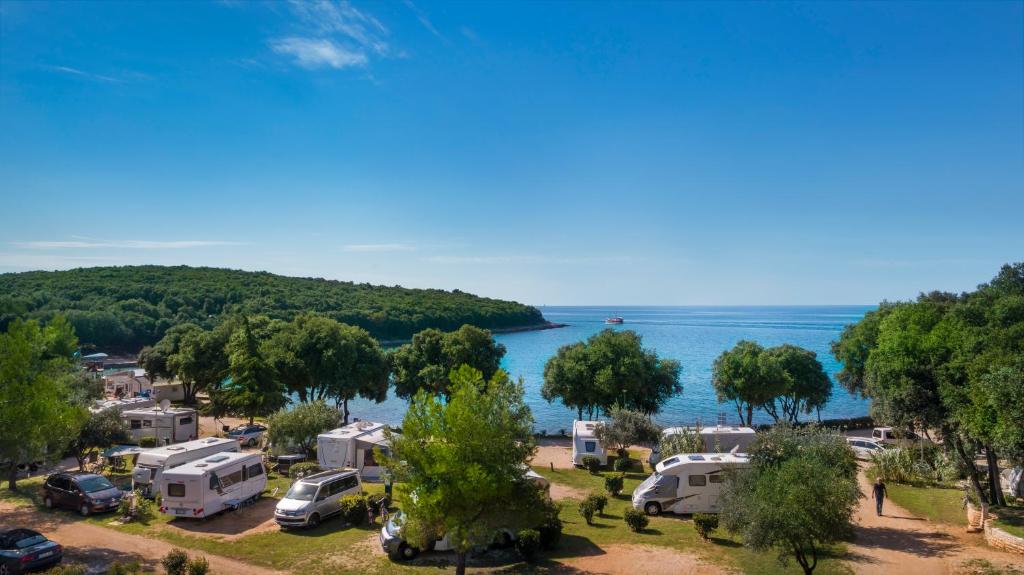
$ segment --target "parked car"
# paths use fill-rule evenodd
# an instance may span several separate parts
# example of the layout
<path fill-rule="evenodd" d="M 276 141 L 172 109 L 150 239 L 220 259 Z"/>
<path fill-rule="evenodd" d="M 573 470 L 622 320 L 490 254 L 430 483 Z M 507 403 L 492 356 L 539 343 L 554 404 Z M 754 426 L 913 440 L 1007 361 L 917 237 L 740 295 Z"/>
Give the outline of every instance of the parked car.
<path fill-rule="evenodd" d="M 340 512 L 340 499 L 345 496 L 362 493 L 362 485 L 358 470 L 352 469 L 338 469 L 317 473 L 300 479 L 294 483 L 284 497 L 278 503 L 275 509 L 275 520 L 282 528 L 299 527 L 314 527 L 328 517 Z"/>
<path fill-rule="evenodd" d="M 58 564 L 62 559 L 63 550 L 62 546 L 39 533 L 30 529 L 15 529 L 0 533 L 0 575 L 13 575 L 32 570 L 43 569 Z"/>
<path fill-rule="evenodd" d="M 81 515 L 86 516 L 92 513 L 113 510 L 119 506 L 123 496 L 123 492 L 112 484 L 106 477 L 97 474 L 78 472 L 63 472 L 50 475 L 46 480 L 43 487 L 43 503 L 47 508 L 62 507 L 77 510 Z"/>
<path fill-rule="evenodd" d="M 918 439 L 918 437 L 914 432 L 906 430 L 896 430 L 891 427 L 877 427 L 872 429 L 872 439 L 879 443 L 905 444 L 910 443 Z"/>
<path fill-rule="evenodd" d="M 262 437 L 267 430 L 266 426 L 259 424 L 254 424 L 250 425 L 241 425 L 231 430 L 227 433 L 227 437 L 237 440 L 239 443 L 248 447 L 256 447 L 259 443 Z"/>
<path fill-rule="evenodd" d="M 874 454 L 880 450 L 884 449 L 884 445 L 872 439 L 856 437 L 846 437 L 848 443 L 853 450 L 857 459 L 864 460 L 870 460 Z"/>

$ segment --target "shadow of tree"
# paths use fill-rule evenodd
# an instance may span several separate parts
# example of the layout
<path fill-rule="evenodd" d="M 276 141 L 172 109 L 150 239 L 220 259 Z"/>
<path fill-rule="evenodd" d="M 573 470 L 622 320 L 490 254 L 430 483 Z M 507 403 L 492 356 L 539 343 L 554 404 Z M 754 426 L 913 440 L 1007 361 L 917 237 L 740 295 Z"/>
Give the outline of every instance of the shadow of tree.
<path fill-rule="evenodd" d="M 861 527 L 857 529 L 855 539 L 858 544 L 865 547 L 907 552 L 924 557 L 945 556 L 959 549 L 961 545 L 954 537 L 946 533 L 938 532 L 925 532 L 909 531 L 887 527 Z"/>

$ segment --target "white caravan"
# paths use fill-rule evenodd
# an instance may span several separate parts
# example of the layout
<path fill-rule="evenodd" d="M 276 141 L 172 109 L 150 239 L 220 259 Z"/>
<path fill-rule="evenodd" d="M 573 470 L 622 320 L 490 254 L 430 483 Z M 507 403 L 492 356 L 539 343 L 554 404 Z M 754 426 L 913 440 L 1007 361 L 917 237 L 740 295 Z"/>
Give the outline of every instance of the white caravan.
<path fill-rule="evenodd" d="M 579 466 L 583 465 L 583 458 L 586 456 L 592 456 L 597 457 L 600 461 L 601 465 L 606 465 L 608 460 L 608 456 L 606 451 L 597 438 L 595 432 L 598 426 L 604 425 L 600 422 L 575 420 L 573 424 L 572 445 L 572 459 L 573 465 Z"/>
<path fill-rule="evenodd" d="M 749 455 L 740 453 L 704 453 L 700 454 L 681 454 L 675 455 L 657 464 L 655 472 L 637 487 L 632 494 L 632 507 L 642 510 L 649 515 L 657 515 L 663 512 L 681 514 L 718 513 L 718 502 L 727 469 L 744 469 L 749 467 Z"/>
<path fill-rule="evenodd" d="M 375 447 L 385 454 L 389 453 L 390 446 L 384 434 L 385 424 L 366 421 L 356 421 L 348 425 L 317 435 L 317 453 L 318 465 L 324 469 L 352 468 L 359 470 L 362 479 L 377 480 L 382 478 L 383 470 L 374 452 Z"/>
<path fill-rule="evenodd" d="M 125 421 L 132 439 L 137 444 L 142 437 L 156 437 L 159 444 L 176 443 L 193 440 L 199 438 L 198 415 L 194 409 L 184 408 L 171 408 L 163 409 L 157 407 L 149 409 L 135 409 L 122 411 L 122 417 Z"/>
<path fill-rule="evenodd" d="M 89 410 L 93 414 L 100 413 L 109 410 L 116 410 L 119 414 L 127 410 L 133 410 L 151 408 L 157 404 L 154 399 L 146 397 L 131 397 L 133 398 L 96 400 L 93 405 Z"/>
<path fill-rule="evenodd" d="M 756 438 L 756 431 L 750 427 L 719 425 L 700 428 L 700 433 L 704 441 L 704 451 L 726 453 L 735 450 L 744 454 Z M 688 431 L 696 431 L 696 427 L 672 427 L 662 430 L 662 438 Z M 661 460 L 660 448 L 655 444 L 649 457 L 648 461 L 652 468 Z"/>
<path fill-rule="evenodd" d="M 145 497 L 155 497 L 159 491 L 158 487 L 165 471 L 182 465 L 189 462 L 222 452 L 236 452 L 240 451 L 239 443 L 232 438 L 206 438 L 173 445 L 160 447 L 145 451 L 139 454 L 132 475 L 132 489 L 141 491 Z"/>
<path fill-rule="evenodd" d="M 260 453 L 223 452 L 164 471 L 159 488 L 162 495 L 161 512 L 175 517 L 204 518 L 229 509 L 235 509 L 258 498 L 266 486 L 267 480 Z"/>

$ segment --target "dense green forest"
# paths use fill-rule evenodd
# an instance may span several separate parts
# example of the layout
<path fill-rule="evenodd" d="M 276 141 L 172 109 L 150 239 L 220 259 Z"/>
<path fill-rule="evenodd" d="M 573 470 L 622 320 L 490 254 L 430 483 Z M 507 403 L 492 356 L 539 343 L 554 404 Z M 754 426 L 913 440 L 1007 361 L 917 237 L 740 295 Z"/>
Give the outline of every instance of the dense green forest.
<path fill-rule="evenodd" d="M 264 314 L 272 318 L 289 319 L 300 312 L 313 311 L 347 324 L 361 326 L 381 341 L 407 339 L 420 330 L 433 327 L 451 331 L 466 323 L 489 329 L 527 327 L 546 323 L 538 309 L 514 302 L 479 297 L 456 290 L 411 289 L 308 278 L 285 277 L 264 272 L 251 272 L 214 268 L 144 266 L 82 268 L 68 271 L 0 274 L 0 332 L 15 317 L 47 319 L 57 312 L 67 315 L 82 343 L 106 350 L 134 352 L 159 340 L 170 326 L 190 322 L 211 329 L 226 313 Z"/>

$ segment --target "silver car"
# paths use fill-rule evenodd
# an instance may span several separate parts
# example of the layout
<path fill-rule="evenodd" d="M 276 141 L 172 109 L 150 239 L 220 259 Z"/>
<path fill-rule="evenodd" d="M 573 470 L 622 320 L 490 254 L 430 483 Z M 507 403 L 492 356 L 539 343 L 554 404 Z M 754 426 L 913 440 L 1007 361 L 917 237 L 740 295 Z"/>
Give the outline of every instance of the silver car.
<path fill-rule="evenodd" d="M 275 520 L 282 528 L 301 527 L 315 527 L 323 520 L 340 512 L 340 499 L 345 496 L 362 493 L 362 486 L 358 470 L 352 469 L 338 469 L 319 473 L 299 479 L 291 487 L 285 496 L 278 503 L 275 510 Z"/>

